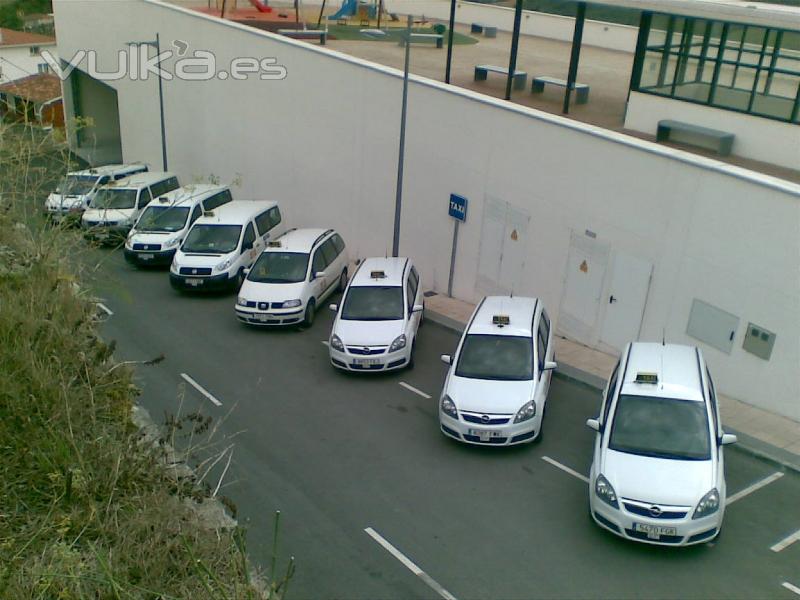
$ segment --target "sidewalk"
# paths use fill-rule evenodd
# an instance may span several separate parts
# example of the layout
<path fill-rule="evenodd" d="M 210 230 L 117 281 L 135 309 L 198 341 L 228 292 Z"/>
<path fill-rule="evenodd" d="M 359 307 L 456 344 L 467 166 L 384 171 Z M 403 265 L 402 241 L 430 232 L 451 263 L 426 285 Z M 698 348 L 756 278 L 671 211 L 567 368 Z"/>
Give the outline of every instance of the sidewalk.
<path fill-rule="evenodd" d="M 739 438 L 739 447 L 754 455 L 774 461 L 792 470 L 800 471 L 800 423 L 719 394 L 720 411 L 726 432 L 735 433 Z M 555 340 L 555 353 L 558 364 L 557 373 L 599 389 L 603 388 L 618 358 L 556 335 Z M 457 331 L 462 331 L 474 309 L 474 304 L 436 294 L 425 298 L 425 318 Z"/>

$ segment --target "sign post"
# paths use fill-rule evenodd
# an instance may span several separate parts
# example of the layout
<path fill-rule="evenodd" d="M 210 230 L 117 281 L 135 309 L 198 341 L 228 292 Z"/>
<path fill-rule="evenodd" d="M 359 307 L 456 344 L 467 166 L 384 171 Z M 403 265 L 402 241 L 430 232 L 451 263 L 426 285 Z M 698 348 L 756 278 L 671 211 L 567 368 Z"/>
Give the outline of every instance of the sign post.
<path fill-rule="evenodd" d="M 466 220 L 468 199 L 451 193 L 448 208 L 448 213 L 454 220 L 453 239 L 452 246 L 447 295 L 452 298 L 452 290 L 456 256 L 458 239 L 459 225 Z"/>

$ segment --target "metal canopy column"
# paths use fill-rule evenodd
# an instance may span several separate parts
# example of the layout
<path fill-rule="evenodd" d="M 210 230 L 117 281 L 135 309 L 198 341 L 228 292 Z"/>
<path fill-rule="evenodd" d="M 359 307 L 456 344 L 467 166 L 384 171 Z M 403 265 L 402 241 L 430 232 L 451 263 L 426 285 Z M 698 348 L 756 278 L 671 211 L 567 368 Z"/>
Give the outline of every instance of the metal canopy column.
<path fill-rule="evenodd" d="M 454 32 L 456 5 L 456 0 L 451 0 L 450 14 L 449 19 L 448 42 L 446 64 L 445 83 L 450 83 L 450 75 L 451 69 L 452 51 Z"/>
<path fill-rule="evenodd" d="M 514 74 L 516 70 L 516 63 L 521 22 L 522 4 L 522 0 L 516 0 L 515 12 L 510 56 L 506 89 L 505 99 L 510 101 L 511 95 L 512 83 L 514 78 Z"/>
<path fill-rule="evenodd" d="M 576 81 L 585 17 L 586 9 L 586 2 L 579 2 L 577 8 L 574 30 L 570 62 L 567 79 L 567 84 L 564 99 L 562 114 L 568 114 L 569 108 L 570 97 Z"/>

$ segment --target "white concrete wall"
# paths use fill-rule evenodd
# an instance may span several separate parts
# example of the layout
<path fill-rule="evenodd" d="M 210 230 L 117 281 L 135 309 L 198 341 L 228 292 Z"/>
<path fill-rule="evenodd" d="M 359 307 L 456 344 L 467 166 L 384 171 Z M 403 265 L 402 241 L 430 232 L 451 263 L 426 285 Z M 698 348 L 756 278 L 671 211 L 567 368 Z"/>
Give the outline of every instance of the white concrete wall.
<path fill-rule="evenodd" d="M 0 46 L 0 84 L 33 75 L 38 73 L 38 65 L 47 63 L 39 54 L 31 55 L 29 47 L 21 46 L 4 47 Z M 52 54 L 56 53 L 56 44 L 38 46 L 42 50 L 49 50 Z"/>
<path fill-rule="evenodd" d="M 665 119 L 673 119 L 736 134 L 732 152 L 737 155 L 794 169 L 800 169 L 800 129 L 797 125 L 719 109 L 689 102 L 680 101 L 644 93 L 632 92 L 629 98 L 625 120 L 625 128 L 656 135 L 658 121 Z"/>
<path fill-rule="evenodd" d="M 585 20 L 583 36 L 583 44 L 633 53 L 635 47 L 639 28 L 605 22 Z M 574 26 L 574 18 L 525 10 L 523 14 L 520 31 L 524 35 L 529 35 L 571 42 L 573 38 Z M 470 24 L 474 22 L 496 27 L 502 31 L 513 31 L 514 8 L 469 2 L 457 2 L 456 22 Z M 387 0 L 385 3 L 390 11 L 405 14 L 423 15 L 428 18 L 449 20 L 450 2 L 446 0 Z"/>
<path fill-rule="evenodd" d="M 483 206 L 487 196 L 504 200 L 531 214 L 530 246 L 516 293 L 539 295 L 557 321 L 571 230 L 591 230 L 612 247 L 655 263 L 641 340 L 661 339 L 662 327 L 670 341 L 697 343 L 685 334 L 691 299 L 699 298 L 778 333 L 771 361 L 763 361 L 742 351 L 740 330 L 731 356 L 703 347 L 721 392 L 800 421 L 800 187 L 714 161 L 413 76 L 410 83 L 401 249 L 419 263 L 425 288 L 446 291 L 453 223 L 445 212 L 451 191 L 470 198 L 468 221 L 461 229 L 453 295 L 471 301 L 479 299 L 476 284 Z M 164 89 L 170 167 L 184 179 L 213 173 L 225 179 L 243 174 L 237 196 L 280 200 L 288 222 L 296 226 L 331 226 L 339 228 L 355 256 L 382 255 L 391 245 L 402 81 L 399 72 L 327 50 L 145 0 L 116 1 L 60 0 L 54 3 L 61 55 L 69 58 L 78 47 L 97 47 L 103 61 L 111 62 L 125 40 L 151 40 L 157 22 L 164 48 L 175 38 L 214 52 L 220 64 L 235 56 L 274 57 L 289 70 L 286 81 L 168 81 Z M 117 81 L 124 159 L 160 163 L 157 84 L 151 81 Z"/>

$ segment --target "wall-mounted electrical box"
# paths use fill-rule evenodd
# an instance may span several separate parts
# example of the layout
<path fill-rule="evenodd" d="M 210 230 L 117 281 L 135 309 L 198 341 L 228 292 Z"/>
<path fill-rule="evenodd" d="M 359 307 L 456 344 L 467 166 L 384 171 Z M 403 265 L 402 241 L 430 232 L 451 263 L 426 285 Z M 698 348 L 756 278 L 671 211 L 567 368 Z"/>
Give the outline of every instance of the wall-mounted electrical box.
<path fill-rule="evenodd" d="M 765 360 L 769 360 L 772 352 L 776 336 L 776 334 L 752 323 L 748 323 L 742 346 L 744 350 L 753 354 Z"/>
<path fill-rule="evenodd" d="M 732 349 L 734 337 L 739 323 L 739 317 L 698 299 L 694 299 L 691 308 L 687 330 L 687 334 L 723 352 L 730 354 Z"/>

